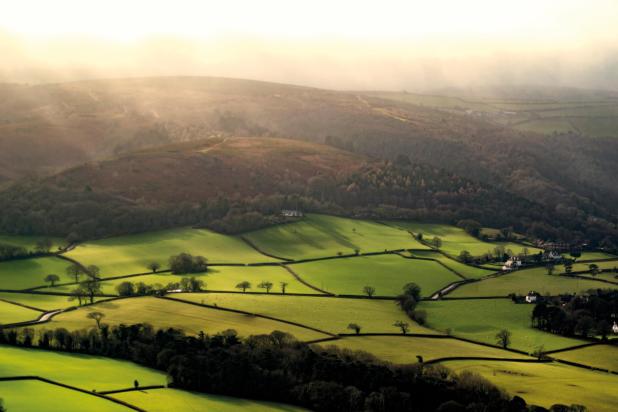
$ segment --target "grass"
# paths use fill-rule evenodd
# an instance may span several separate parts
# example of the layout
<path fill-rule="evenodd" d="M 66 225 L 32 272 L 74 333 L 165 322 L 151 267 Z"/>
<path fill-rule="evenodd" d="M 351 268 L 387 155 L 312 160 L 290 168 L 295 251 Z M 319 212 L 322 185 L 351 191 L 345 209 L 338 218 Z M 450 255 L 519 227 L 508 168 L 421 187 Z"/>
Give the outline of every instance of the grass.
<path fill-rule="evenodd" d="M 606 288 L 612 285 L 594 281 L 555 275 L 547 275 L 546 268 L 532 268 L 518 271 L 505 275 L 467 284 L 456 289 L 447 296 L 452 297 L 476 297 L 507 296 L 512 293 L 524 295 L 531 291 L 535 291 L 543 295 L 549 294 L 554 295 L 572 293 L 580 293 L 591 289 Z M 558 266 L 556 272 L 560 271 L 561 266 Z"/>
<path fill-rule="evenodd" d="M 524 248 L 527 248 L 530 254 L 540 251 L 532 246 L 524 246 L 518 243 L 510 242 L 485 242 L 470 235 L 460 228 L 453 226 L 442 224 L 423 223 L 403 221 L 397 221 L 397 225 L 416 234 L 421 233 L 426 241 L 431 241 L 432 237 L 437 237 L 441 238 L 442 242 L 441 250 L 450 255 L 457 256 L 465 249 L 474 256 L 478 256 L 494 250 L 498 246 L 504 246 L 506 250 L 511 249 L 515 254 L 522 253 Z"/>
<path fill-rule="evenodd" d="M 555 132 L 560 133 L 567 133 L 575 130 L 568 118 L 548 118 L 544 119 L 536 119 L 523 123 L 518 124 L 513 127 L 518 130 L 529 131 L 546 134 L 551 134 Z"/>
<path fill-rule="evenodd" d="M 94 264 L 101 268 L 101 276 L 110 276 L 148 272 L 147 265 L 152 262 L 158 262 L 163 268 L 168 267 L 168 260 L 170 256 L 183 252 L 204 256 L 212 263 L 247 263 L 276 261 L 259 253 L 239 238 L 220 234 L 204 229 L 181 228 L 135 235 L 117 237 L 84 243 L 66 254 L 84 265 Z"/>
<path fill-rule="evenodd" d="M 248 233 L 246 237 L 267 253 L 282 257 L 297 259 L 334 256 L 339 253 L 352 254 L 357 248 L 361 253 L 414 248 L 427 249 L 427 247 L 418 242 L 406 231 L 375 222 L 312 214 L 297 222 L 272 227 Z"/>
<path fill-rule="evenodd" d="M 10 303 L 0 301 L 0 325 L 21 322 L 25 321 L 34 320 L 38 318 L 42 314 L 40 312 L 17 305 Z"/>
<path fill-rule="evenodd" d="M 67 296 L 36 294 L 22 293 L 0 293 L 0 299 L 8 300 L 9 301 L 19 303 L 47 311 L 69 307 L 77 305 L 77 301 L 69 301 Z"/>
<path fill-rule="evenodd" d="M 303 324 L 333 333 L 352 333 L 346 326 L 350 323 L 356 323 L 362 326 L 362 333 L 391 332 L 398 332 L 398 328 L 392 326 L 396 320 L 406 320 L 406 316 L 393 301 L 387 300 L 352 299 L 340 298 L 292 296 L 219 294 L 214 293 L 202 294 L 183 293 L 171 295 L 177 298 L 194 302 L 241 310 L 279 318 Z M 431 330 L 421 326 L 409 320 L 411 328 L 410 333 L 436 333 Z"/>
<path fill-rule="evenodd" d="M 148 275 L 126 278 L 117 279 L 103 282 L 103 292 L 107 294 L 116 294 L 115 286 L 125 281 L 135 282 L 143 282 L 150 285 L 159 284 L 164 286 L 171 282 L 179 282 L 184 277 L 194 276 L 204 281 L 206 285 L 204 288 L 211 290 L 234 291 L 239 291 L 236 287 L 237 284 L 245 280 L 251 282 L 253 288 L 249 291 L 266 291 L 257 287 L 262 281 L 268 281 L 272 282 L 274 286 L 272 292 L 280 292 L 280 282 L 287 282 L 286 293 L 301 293 L 314 294 L 318 292 L 301 283 L 283 268 L 276 266 L 264 266 L 244 267 L 218 266 L 209 268 L 208 272 L 203 274 L 181 275 L 175 275 L 168 273 Z M 60 290 L 66 290 L 71 288 L 65 288 Z"/>
<path fill-rule="evenodd" d="M 613 412 L 618 404 L 618 376 L 555 363 L 546 364 L 485 361 L 447 361 L 444 365 L 459 373 L 465 370 L 477 372 L 512 395 L 520 395 L 530 404 L 536 404 L 547 408 L 554 404 L 559 403 L 568 405 L 575 404 L 585 405 L 590 411 L 599 412 Z"/>
<path fill-rule="evenodd" d="M 573 271 L 586 271 L 590 270 L 589 265 L 593 264 L 597 265 L 599 269 L 613 269 L 618 268 L 618 260 L 613 260 L 611 261 L 604 261 L 584 263 L 577 263 L 573 264 Z M 563 272 L 564 266 L 558 266 L 559 272 Z"/>
<path fill-rule="evenodd" d="M 71 354 L 35 349 L 20 348 L 0 345 L 0 376 L 12 376 L 35 375 L 84 389 L 102 391 L 133 387 L 133 379 L 137 379 L 142 386 L 167 384 L 165 373 L 140 366 L 130 362 L 101 357 L 78 354 Z M 9 404 L 9 411 L 19 409 L 11 409 Z"/>
<path fill-rule="evenodd" d="M 78 412 L 89 411 L 112 412 L 126 412 L 131 410 L 126 407 L 108 400 L 84 393 L 39 381 L 31 380 L 26 381 L 4 381 L 0 382 L 0 394 L 4 401 L 4 407 L 9 411 L 35 411 L 58 412 Z"/>
<path fill-rule="evenodd" d="M 606 345 L 596 345 L 594 346 L 557 353 L 551 356 L 556 358 L 579 363 L 591 366 L 610 370 L 611 371 L 618 372 L 618 346 Z"/>
<path fill-rule="evenodd" d="M 167 388 L 154 390 L 125 392 L 111 395 L 113 397 L 144 409 L 150 412 L 167 412 L 171 410 L 178 411 L 201 411 L 234 412 L 241 410 L 246 411 L 282 412 L 299 411 L 305 410 L 303 408 L 279 404 L 249 400 L 179 390 L 175 389 Z"/>
<path fill-rule="evenodd" d="M 37 241 L 45 239 L 45 237 L 41 236 L 28 236 L 6 235 L 0 235 L 0 244 L 22 247 L 26 248 L 29 251 L 34 251 Z M 50 250 L 55 252 L 60 247 L 66 246 L 66 241 L 59 238 L 49 238 L 52 242 L 52 246 Z"/>
<path fill-rule="evenodd" d="M 400 336 L 363 336 L 345 338 L 331 342 L 325 342 L 320 346 L 334 346 L 344 349 L 365 351 L 382 360 L 398 364 L 418 363 L 417 355 L 422 356 L 424 361 L 447 357 L 460 356 L 506 358 L 528 358 L 525 356 L 498 349 L 452 339 L 408 337 Z"/>
<path fill-rule="evenodd" d="M 617 256 L 602 252 L 582 252 L 580 257 L 577 258 L 577 261 L 588 260 L 594 260 L 611 259 L 613 258 L 618 259 L 618 257 Z M 566 253 L 562 255 L 568 258 L 573 258 L 568 254 Z"/>
<path fill-rule="evenodd" d="M 270 333 L 274 330 L 280 330 L 291 334 L 300 340 L 312 340 L 326 337 L 326 335 L 299 327 L 256 317 L 218 310 L 200 307 L 195 305 L 151 297 L 137 297 L 103 302 L 56 315 L 51 322 L 38 326 L 38 328 L 54 329 L 60 327 L 64 327 L 70 330 L 95 327 L 94 321 L 85 317 L 89 312 L 98 311 L 106 314 L 103 322 L 112 325 L 123 324 L 150 323 L 155 329 L 168 328 L 176 328 L 184 330 L 187 335 L 194 335 L 202 331 L 212 334 L 230 329 L 236 330 L 240 336 L 245 336 Z"/>
<path fill-rule="evenodd" d="M 421 287 L 423 296 L 428 296 L 442 287 L 450 283 L 461 279 L 450 271 L 435 262 L 429 261 L 407 259 L 393 254 L 367 257 L 357 257 L 322 261 L 291 265 L 290 267 L 306 281 L 311 284 L 327 291 L 337 294 L 352 294 L 359 295 L 363 294 L 363 287 L 368 285 L 376 288 L 376 295 L 385 296 L 394 296 L 400 294 L 404 285 L 410 282 L 415 282 Z"/>
<path fill-rule="evenodd" d="M 485 343 L 496 344 L 495 334 L 505 328 L 512 333 L 510 347 L 532 353 L 539 345 L 544 345 L 545 350 L 555 350 L 584 343 L 582 341 L 548 333 L 536 329 L 531 326 L 531 315 L 534 305 L 526 304 L 516 304 L 507 299 L 480 299 L 476 300 L 421 301 L 417 308 L 427 311 L 427 325 L 437 330 L 444 331 L 450 328 L 453 335 Z"/>
<path fill-rule="evenodd" d="M 468 265 L 447 257 L 439 252 L 431 251 L 415 251 L 412 256 L 435 259 L 465 277 L 474 279 L 489 275 L 495 272 L 494 270 L 483 269 L 473 266 Z"/>
<path fill-rule="evenodd" d="M 10 290 L 20 290 L 45 285 L 44 278 L 49 274 L 56 274 L 60 277 L 61 281 L 70 281 L 70 279 L 65 273 L 66 268 L 71 263 L 56 257 L 43 257 L 37 258 L 0 262 L 0 288 Z"/>

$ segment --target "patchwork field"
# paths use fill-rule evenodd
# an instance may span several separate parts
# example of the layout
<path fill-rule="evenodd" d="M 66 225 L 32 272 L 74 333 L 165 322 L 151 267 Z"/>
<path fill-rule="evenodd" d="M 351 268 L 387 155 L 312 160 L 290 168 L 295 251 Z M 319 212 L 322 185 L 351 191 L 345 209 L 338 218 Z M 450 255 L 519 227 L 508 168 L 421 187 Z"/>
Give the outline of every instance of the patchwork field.
<path fill-rule="evenodd" d="M 41 312 L 30 309 L 17 305 L 0 300 L 0 325 L 21 322 L 25 321 L 34 320 L 38 318 L 41 314 Z"/>
<path fill-rule="evenodd" d="M 427 312 L 427 325 L 432 328 L 441 331 L 451 330 L 452 335 L 490 344 L 496 344 L 495 334 L 505 328 L 512 333 L 511 339 L 512 343 L 510 347 L 531 353 L 542 344 L 546 350 L 560 349 L 585 343 L 579 340 L 547 333 L 531 327 L 531 315 L 534 305 L 526 304 L 516 304 L 508 299 L 479 299 L 477 300 L 459 300 L 423 301 L 417 306 Z"/>
<path fill-rule="evenodd" d="M 288 296 L 266 295 L 246 295 L 207 293 L 183 293 L 170 295 L 176 298 L 199 303 L 241 310 L 288 320 L 329 332 L 334 333 L 353 333 L 346 326 L 351 323 L 356 323 L 362 326 L 362 333 L 393 332 L 399 332 L 392 324 L 398 320 L 405 320 L 405 315 L 393 300 L 379 300 L 321 297 Z M 411 333 L 437 333 L 429 329 L 424 328 L 412 321 L 408 321 Z"/>
<path fill-rule="evenodd" d="M 22 247 L 26 248 L 29 251 L 34 251 L 37 242 L 44 239 L 49 239 L 52 244 L 50 251 L 55 252 L 59 247 L 63 247 L 67 244 L 65 241 L 59 238 L 47 238 L 39 236 L 27 236 L 5 235 L 0 235 L 0 244 Z"/>
<path fill-rule="evenodd" d="M 450 283 L 462 279 L 436 262 L 420 260 L 407 259 L 394 254 L 375 256 L 346 258 L 290 265 L 291 269 L 298 273 L 302 279 L 319 288 L 335 294 L 347 294 L 362 295 L 364 286 L 373 286 L 376 290 L 376 295 L 383 296 L 395 296 L 401 293 L 403 286 L 410 282 L 415 282 L 421 287 L 423 296 L 428 296 L 442 287 Z"/>
<path fill-rule="evenodd" d="M 618 260 L 612 260 L 610 261 L 602 261 L 583 263 L 577 263 L 573 264 L 573 271 L 586 271 L 590 270 L 590 265 L 592 264 L 596 265 L 600 269 L 607 269 L 614 270 L 615 268 L 618 273 Z M 560 266 L 558 268 L 560 272 L 563 272 L 564 267 Z"/>
<path fill-rule="evenodd" d="M 204 229 L 182 228 L 136 235 L 118 237 L 83 243 L 66 255 L 85 265 L 93 264 L 99 266 L 103 277 L 148 272 L 147 265 L 152 262 L 158 262 L 164 268 L 168 267 L 168 260 L 170 256 L 183 252 L 204 256 L 212 263 L 251 263 L 277 261 L 256 251 L 242 240 L 236 237 L 223 235 Z"/>
<path fill-rule="evenodd" d="M 108 400 L 77 391 L 35 380 L 22 381 L 0 381 L 0 394 L 8 411 L 35 411 L 58 412 L 81 412 L 85 411 L 110 412 L 127 412 L 131 410 L 127 407 Z"/>
<path fill-rule="evenodd" d="M 329 216 L 311 214 L 297 222 L 272 227 L 248 233 L 246 237 L 264 251 L 279 257 L 298 259 L 332 256 L 339 254 L 353 254 L 356 248 L 362 253 L 414 248 L 429 249 L 414 239 L 408 232 L 379 223 Z"/>
<path fill-rule="evenodd" d="M 416 235 L 422 232 L 424 240 L 429 241 L 434 237 L 439 237 L 442 241 L 441 250 L 450 255 L 457 256 L 464 250 L 466 250 L 475 256 L 483 255 L 488 252 L 493 251 L 496 246 L 504 246 L 505 250 L 510 250 L 516 254 L 522 253 L 525 247 L 530 254 L 540 251 L 532 246 L 524 246 L 518 243 L 508 242 L 484 242 L 466 233 L 463 229 L 453 226 L 441 224 L 422 223 L 405 221 L 397 221 L 396 225 L 412 232 Z"/>
<path fill-rule="evenodd" d="M 411 254 L 417 257 L 435 259 L 463 276 L 467 278 L 479 278 L 486 276 L 495 272 L 500 269 L 493 270 L 480 268 L 462 263 L 453 259 L 449 258 L 438 252 L 432 251 L 416 251 Z"/>
<path fill-rule="evenodd" d="M 36 328 L 52 329 L 62 327 L 72 330 L 95 327 L 94 321 L 85 317 L 89 312 L 98 311 L 105 314 L 103 322 L 111 325 L 124 324 L 148 323 L 157 328 L 176 328 L 183 329 L 186 334 L 193 335 L 203 331 L 210 334 L 214 334 L 229 329 L 234 329 L 242 336 L 270 333 L 274 330 L 280 330 L 291 334 L 300 340 L 312 340 L 326 337 L 326 335 L 303 328 L 257 317 L 201 307 L 186 303 L 150 297 L 135 297 L 135 298 L 107 301 L 60 314 L 54 317 L 51 322 L 39 325 Z"/>
<path fill-rule="evenodd" d="M 38 294 L 20 293 L 0 293 L 0 299 L 18 303 L 47 311 L 69 307 L 77 305 L 77 301 L 69 301 L 67 296 Z M 95 298 L 96 301 L 103 298 Z"/>
<path fill-rule="evenodd" d="M 527 402 L 547 407 L 557 403 L 569 405 L 574 404 L 586 405 L 591 412 L 613 412 L 618 404 L 618 375 L 601 372 L 597 372 L 575 367 L 553 363 L 549 364 L 484 361 L 448 361 L 443 364 L 457 372 L 467 370 L 479 373 L 490 381 L 514 395 L 519 395 L 525 398 Z"/>
<path fill-rule="evenodd" d="M 592 289 L 608 287 L 608 284 L 579 278 L 569 278 L 564 276 L 552 275 L 547 275 L 547 270 L 544 268 L 532 268 L 518 271 L 505 275 L 477 282 L 469 283 L 458 288 L 448 295 L 450 297 L 474 297 L 507 296 L 512 293 L 524 295 L 531 291 L 535 291 L 543 295 L 548 294 L 553 295 L 571 293 L 580 293 Z"/>
<path fill-rule="evenodd" d="M 612 259 L 613 258 L 618 259 L 618 257 L 617 256 L 602 252 L 582 252 L 580 257 L 577 258 L 577 261 L 590 260 Z M 563 254 L 563 256 L 568 257 L 572 257 L 568 254 Z"/>
<path fill-rule="evenodd" d="M 175 275 L 168 273 L 148 275 L 104 281 L 102 285 L 104 293 L 116 294 L 116 285 L 125 281 L 135 282 L 143 282 L 149 285 L 159 284 L 164 286 L 172 282 L 179 282 L 184 277 L 194 276 L 205 283 L 204 289 L 226 291 L 240 291 L 236 287 L 240 282 L 247 281 L 251 283 L 252 288 L 247 291 L 258 292 L 265 292 L 265 290 L 257 287 L 262 281 L 268 281 L 273 283 L 272 293 L 281 293 L 281 282 L 287 283 L 286 289 L 286 293 L 300 293 L 313 294 L 320 293 L 296 280 L 290 273 L 283 268 L 276 266 L 259 266 L 247 267 L 225 266 L 217 266 L 209 268 L 207 272 L 202 274 L 182 275 Z"/>
<path fill-rule="evenodd" d="M 528 357 L 496 348 L 491 348 L 450 338 L 430 338 L 395 336 L 362 336 L 360 337 L 348 337 L 338 340 L 321 344 L 321 346 L 334 346 L 344 349 L 365 351 L 385 361 L 404 364 L 418 362 L 417 356 L 422 356 L 424 361 L 454 356 L 469 357 L 487 357 L 504 358 L 527 359 Z"/>
<path fill-rule="evenodd" d="M 15 290 L 21 290 L 46 285 L 44 278 L 49 274 L 56 274 L 60 277 L 61 281 L 72 281 L 65 273 L 66 269 L 71 263 L 56 257 L 41 257 L 43 258 L 26 259 L 0 262 L 0 289 Z"/>
<path fill-rule="evenodd" d="M 304 409 L 297 407 L 266 402 L 262 402 L 214 395 L 206 395 L 202 393 L 197 393 L 168 388 L 164 389 L 159 389 L 143 391 L 134 391 L 115 394 L 111 396 L 137 406 L 151 412 L 166 412 L 170 411 L 170 406 L 174 405 L 174 411 L 203 411 L 234 412 L 239 410 L 248 411 L 280 412 L 303 411 Z"/>
<path fill-rule="evenodd" d="M 614 345 L 596 345 L 594 346 L 556 353 L 552 357 L 568 361 L 580 363 L 591 366 L 606 369 L 611 371 L 618 372 L 618 346 Z"/>

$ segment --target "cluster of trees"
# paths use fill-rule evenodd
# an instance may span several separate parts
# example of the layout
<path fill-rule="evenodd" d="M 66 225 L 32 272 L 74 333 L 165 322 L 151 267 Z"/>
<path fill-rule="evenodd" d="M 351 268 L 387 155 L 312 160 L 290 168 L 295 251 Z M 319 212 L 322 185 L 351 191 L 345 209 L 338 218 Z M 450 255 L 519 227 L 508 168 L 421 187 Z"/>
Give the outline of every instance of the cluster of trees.
<path fill-rule="evenodd" d="M 266 293 L 270 293 L 274 286 L 272 282 L 266 280 L 261 282 L 256 286 L 261 289 L 264 289 Z M 252 288 L 252 283 L 248 281 L 240 281 L 235 287 L 240 290 L 245 294 L 247 290 Z M 282 294 L 285 294 L 288 284 L 287 282 L 282 281 L 278 283 Z"/>
<path fill-rule="evenodd" d="M 193 256 L 188 253 L 180 253 L 180 254 L 169 257 L 169 263 L 171 272 L 175 274 L 180 274 L 199 273 L 206 272 L 208 267 L 207 263 L 207 259 L 202 256 Z M 154 273 L 158 268 L 153 270 Z"/>
<path fill-rule="evenodd" d="M 41 256 L 49 254 L 54 242 L 47 238 L 44 238 L 37 241 L 35 244 L 34 250 L 29 250 L 24 247 L 0 243 L 0 261 L 31 258 L 32 257 Z"/>
<path fill-rule="evenodd" d="M 417 310 L 416 307 L 421 298 L 421 288 L 415 283 L 409 283 L 403 286 L 403 293 L 396 297 L 396 302 L 405 313 L 412 319 L 421 325 L 425 325 L 427 316 L 426 311 L 422 310 Z M 403 334 L 407 333 L 408 325 L 404 322 L 397 322 L 394 326 L 401 328 Z"/>
<path fill-rule="evenodd" d="M 167 372 L 171 387 L 214 394 L 295 404 L 317 411 L 404 411 L 415 410 L 438 411 L 486 411 L 523 412 L 529 410 L 524 400 L 518 397 L 511 398 L 479 375 L 468 372 L 456 375 L 445 367 L 419 364 L 400 366 L 382 363 L 366 353 L 330 348 L 311 347 L 282 332 L 276 331 L 266 335 L 250 336 L 242 341 L 232 329 L 212 336 L 202 333 L 196 336 L 186 336 L 177 329 L 157 330 L 146 324 L 110 326 L 97 322 L 99 327 L 86 330 L 69 331 L 63 328 L 35 332 L 32 328 L 0 330 L 0 343 L 29 346 L 106 356 L 128 360 Z"/>
<path fill-rule="evenodd" d="M 578 335 L 584 337 L 599 335 L 604 339 L 611 333 L 615 314 L 618 313 L 618 290 L 598 290 L 591 290 L 588 294 L 580 296 L 548 298 L 536 304 L 532 314 L 532 321 L 534 326 L 548 332 L 568 336 Z"/>
<path fill-rule="evenodd" d="M 118 284 L 115 288 L 119 296 L 133 296 L 156 295 L 162 296 L 169 291 L 198 292 L 203 291 L 207 286 L 203 280 L 195 277 L 187 277 L 181 279 L 180 282 L 169 282 L 168 284 L 164 285 L 158 283 L 152 284 L 147 284 L 143 282 L 136 282 L 124 281 Z"/>

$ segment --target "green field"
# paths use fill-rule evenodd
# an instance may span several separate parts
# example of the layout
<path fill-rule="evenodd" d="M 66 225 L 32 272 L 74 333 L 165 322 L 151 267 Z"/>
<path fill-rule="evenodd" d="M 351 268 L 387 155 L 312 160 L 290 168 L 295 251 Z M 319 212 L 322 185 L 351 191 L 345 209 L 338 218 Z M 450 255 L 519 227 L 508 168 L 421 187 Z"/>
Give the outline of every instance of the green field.
<path fill-rule="evenodd" d="M 585 369 L 554 363 L 547 364 L 486 361 L 449 361 L 442 364 L 457 372 L 466 370 L 477 372 L 512 395 L 522 396 L 530 404 L 536 404 L 547 408 L 555 403 L 584 405 L 592 412 L 614 412 L 618 403 L 618 376 L 607 373 L 591 371 Z"/>
<path fill-rule="evenodd" d="M 201 307 L 195 305 L 150 297 L 135 297 L 135 298 L 107 301 L 60 314 L 54 317 L 51 322 L 37 326 L 37 328 L 53 329 L 60 327 L 64 327 L 70 330 L 95 327 L 94 321 L 85 317 L 89 312 L 96 311 L 105 313 L 104 322 L 112 325 L 125 324 L 149 323 L 156 329 L 172 327 L 182 329 L 189 335 L 193 335 L 203 331 L 210 334 L 214 334 L 229 329 L 235 329 L 241 337 L 258 334 L 267 334 L 275 330 L 280 330 L 291 334 L 300 340 L 312 340 L 326 337 L 326 335 L 303 328 L 257 317 Z"/>
<path fill-rule="evenodd" d="M 164 373 L 140 366 L 130 362 L 80 354 L 71 354 L 35 349 L 29 349 L 4 346 L 0 346 L 0 376 L 12 376 L 35 375 L 84 389 L 102 391 L 132 387 L 134 378 L 138 380 L 142 386 L 153 385 L 165 385 L 167 381 Z"/>
<path fill-rule="evenodd" d="M 479 299 L 477 300 L 459 300 L 421 301 L 417 308 L 427 311 L 427 326 L 443 332 L 450 328 L 453 335 L 485 343 L 496 344 L 495 334 L 502 329 L 508 329 L 512 334 L 510 347 L 532 353 L 539 345 L 544 345 L 545 350 L 555 350 L 584 343 L 582 341 L 547 333 L 531 327 L 531 315 L 534 305 L 528 304 L 516 304 L 508 299 Z"/>
<path fill-rule="evenodd" d="M 246 267 L 224 266 L 210 267 L 205 274 L 175 275 L 167 273 L 148 275 L 111 280 L 102 282 L 103 292 L 107 294 L 117 294 L 116 286 L 122 282 L 129 281 L 134 283 L 143 282 L 149 285 L 159 284 L 164 286 L 171 282 L 179 282 L 184 277 L 194 276 L 205 282 L 204 289 L 226 291 L 239 291 L 235 286 L 242 281 L 248 281 L 253 285 L 249 291 L 258 292 L 266 291 L 257 287 L 262 281 L 268 281 L 273 283 L 272 293 L 281 293 L 280 282 L 287 282 L 286 293 L 294 293 L 317 294 L 318 292 L 295 279 L 289 272 L 279 266 L 258 266 Z M 53 289 L 64 291 L 69 290 L 70 286 Z"/>
<path fill-rule="evenodd" d="M 544 119 L 537 119 L 518 124 L 513 128 L 524 131 L 530 131 L 544 134 L 561 133 L 567 133 L 575 130 L 573 126 L 568 118 L 548 118 Z"/>
<path fill-rule="evenodd" d="M 131 410 L 124 406 L 105 399 L 77 391 L 35 380 L 29 380 L 25 381 L 0 381 L 0 396 L 4 401 L 4 406 L 9 412 L 34 411 L 57 412 L 81 412 L 85 411 L 110 412 L 127 412 Z"/>
<path fill-rule="evenodd" d="M 227 308 L 231 308 L 274 317 L 295 322 L 333 333 L 353 333 L 346 327 L 350 323 L 356 323 L 362 326 L 362 333 L 391 332 L 398 332 L 397 328 L 393 327 L 393 323 L 398 320 L 406 320 L 406 314 L 391 300 L 350 299 L 342 298 L 292 296 L 219 294 L 215 293 L 199 294 L 184 293 L 171 295 L 175 298 Z M 431 330 L 421 326 L 409 320 L 411 333 L 436 333 Z"/>
<path fill-rule="evenodd" d="M 34 287 L 46 285 L 44 278 L 49 274 L 56 274 L 60 277 L 61 281 L 71 281 L 69 277 L 65 274 L 66 267 L 71 263 L 56 257 L 41 257 L 43 258 L 26 259 L 0 262 L 0 289 L 21 290 Z"/>
<path fill-rule="evenodd" d="M 411 256 L 435 259 L 458 273 L 465 277 L 474 279 L 489 275 L 497 271 L 498 270 L 490 270 L 468 265 L 447 257 L 439 252 L 431 251 L 414 251 Z"/>
<path fill-rule="evenodd" d="M 452 297 L 477 297 L 500 296 L 507 296 L 512 293 L 524 295 L 531 291 L 535 291 L 543 295 L 547 294 L 554 295 L 570 293 L 580 293 L 590 289 L 605 288 L 611 286 L 605 283 L 582 279 L 555 275 L 547 275 L 546 268 L 533 268 L 513 272 L 509 274 L 464 285 L 456 289 L 447 296 Z M 556 273 L 561 270 L 561 266 L 556 266 Z"/>
<path fill-rule="evenodd" d="M 37 241 L 42 240 L 46 238 L 41 236 L 27 236 L 5 235 L 0 235 L 0 244 L 22 247 L 26 248 L 29 251 L 34 251 Z M 57 251 L 59 247 L 63 247 L 67 244 L 65 241 L 59 238 L 47 238 L 52 241 L 52 246 L 50 250 L 51 252 Z"/>
<path fill-rule="evenodd" d="M 34 320 L 38 318 L 42 314 L 40 312 L 17 305 L 0 300 L 0 325 L 20 322 Z"/>
<path fill-rule="evenodd" d="M 414 248 L 426 249 L 427 247 L 415 240 L 408 232 L 382 224 L 374 222 L 321 215 L 315 215 L 311 214 L 300 221 L 268 228 L 248 233 L 246 237 L 267 253 L 282 257 L 297 259 L 334 256 L 340 253 L 345 254 L 352 254 L 357 248 L 361 253 Z"/>
<path fill-rule="evenodd" d="M 0 299 L 23 304 L 46 311 L 49 311 L 57 309 L 65 308 L 77 305 L 77 301 L 69 301 L 67 296 L 20 293 L 0 293 Z"/>
<path fill-rule="evenodd" d="M 577 261 L 587 260 L 591 260 L 614 259 L 618 259 L 618 257 L 617 256 L 602 252 L 582 252 L 580 257 L 577 258 Z M 568 258 L 572 258 L 570 255 L 566 253 L 562 255 Z"/>
<path fill-rule="evenodd" d="M 154 390 L 125 392 L 111 395 L 113 397 L 144 409 L 150 412 L 189 411 L 201 411 L 234 412 L 239 410 L 248 411 L 280 412 L 303 411 L 303 408 L 279 404 L 240 399 L 214 395 L 197 393 L 168 388 Z"/>
<path fill-rule="evenodd" d="M 305 281 L 319 288 L 335 294 L 350 294 L 359 295 L 363 294 L 363 287 L 368 285 L 375 287 L 377 296 L 394 296 L 400 294 L 404 285 L 410 282 L 415 282 L 421 287 L 423 296 L 428 296 L 447 284 L 462 279 L 436 262 L 403 258 L 395 254 L 367 257 L 354 257 L 290 265 L 290 268 L 300 275 Z"/>
<path fill-rule="evenodd" d="M 611 371 L 618 372 L 618 346 L 613 345 L 596 345 L 594 346 L 557 353 L 551 356 L 556 358 L 579 363 L 595 367 L 606 369 Z"/>
<path fill-rule="evenodd" d="M 524 246 L 520 244 L 511 242 L 485 242 L 470 235 L 460 228 L 453 226 L 442 224 L 423 223 L 404 221 L 397 221 L 397 225 L 416 234 L 422 233 L 425 240 L 429 241 L 436 236 L 442 239 L 442 243 L 441 250 L 450 255 L 458 256 L 462 250 L 466 250 L 475 256 L 479 256 L 489 252 L 493 251 L 496 246 L 504 246 L 506 250 L 511 250 L 516 254 L 522 253 L 524 248 L 527 248 L 530 254 L 540 251 L 532 246 Z"/>
<path fill-rule="evenodd" d="M 591 264 L 597 265 L 599 269 L 608 269 L 612 270 L 614 269 L 618 269 L 618 260 L 613 260 L 611 261 L 603 261 L 584 263 L 577 263 L 573 264 L 572 268 L 574 272 L 579 271 L 588 271 Z M 558 266 L 559 272 L 564 272 L 564 266 Z"/>
<path fill-rule="evenodd" d="M 418 363 L 417 355 L 422 356 L 424 361 L 441 358 L 458 356 L 469 357 L 518 358 L 524 359 L 526 356 L 498 349 L 452 339 L 393 336 L 364 336 L 360 337 L 351 337 L 321 344 L 321 346 L 334 346 L 345 349 L 365 351 L 382 360 L 400 364 Z"/>
<path fill-rule="evenodd" d="M 103 277 L 148 272 L 147 265 L 152 262 L 159 262 L 163 268 L 168 267 L 168 260 L 170 256 L 183 252 L 204 256 L 212 263 L 247 263 L 276 261 L 256 251 L 239 238 L 220 234 L 204 229 L 179 228 L 175 229 L 106 239 L 83 243 L 66 255 L 85 265 L 93 264 L 99 266 Z"/>

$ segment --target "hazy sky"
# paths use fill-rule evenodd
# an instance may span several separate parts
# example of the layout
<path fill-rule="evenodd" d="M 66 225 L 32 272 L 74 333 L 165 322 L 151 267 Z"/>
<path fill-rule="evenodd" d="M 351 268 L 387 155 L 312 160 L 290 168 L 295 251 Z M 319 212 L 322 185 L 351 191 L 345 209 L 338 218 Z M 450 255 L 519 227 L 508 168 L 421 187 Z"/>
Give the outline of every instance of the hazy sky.
<path fill-rule="evenodd" d="M 48 81 L 95 77 L 150 75 L 217 75 L 252 78 L 336 88 L 428 89 L 452 85 L 505 84 L 526 83 L 618 88 L 618 0 L 510 0 L 354 1 L 230 0 L 218 1 L 176 0 L 172 1 L 118 0 L 97 1 L 73 0 L 0 0 L 0 81 Z"/>

